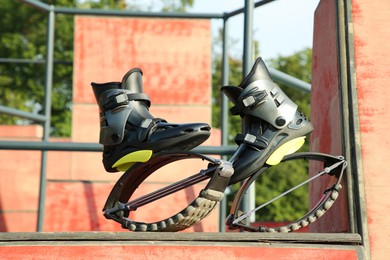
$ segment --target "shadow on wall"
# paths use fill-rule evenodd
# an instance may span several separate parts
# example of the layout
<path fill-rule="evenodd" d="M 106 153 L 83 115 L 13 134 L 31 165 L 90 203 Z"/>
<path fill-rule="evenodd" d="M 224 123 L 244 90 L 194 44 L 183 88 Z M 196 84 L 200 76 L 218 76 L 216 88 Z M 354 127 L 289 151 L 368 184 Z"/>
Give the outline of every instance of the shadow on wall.
<path fill-rule="evenodd" d="M 7 227 L 6 222 L 4 216 L 2 204 L 1 197 L 0 195 L 0 232 L 7 232 Z"/>

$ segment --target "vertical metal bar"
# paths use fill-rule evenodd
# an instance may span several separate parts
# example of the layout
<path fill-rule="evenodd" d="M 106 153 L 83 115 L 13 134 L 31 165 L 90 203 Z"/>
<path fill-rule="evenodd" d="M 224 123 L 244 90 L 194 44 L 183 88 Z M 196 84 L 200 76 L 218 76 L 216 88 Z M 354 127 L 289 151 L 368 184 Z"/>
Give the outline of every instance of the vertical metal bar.
<path fill-rule="evenodd" d="M 229 73 L 228 50 L 228 19 L 223 19 L 223 31 L 222 54 L 222 78 L 221 87 L 229 84 Z M 228 146 L 228 100 L 226 96 L 221 93 L 221 140 L 222 146 Z M 220 202 L 220 208 L 219 231 L 221 232 L 225 232 L 225 224 L 226 212 L 227 206 L 226 197 Z M 223 159 L 226 159 L 226 156 L 223 156 Z"/>
<path fill-rule="evenodd" d="M 222 62 L 222 85 L 221 87 L 229 84 L 229 71 L 228 48 L 228 20 L 224 20 L 223 33 L 223 39 Z M 221 121 L 222 119 L 221 126 L 222 144 L 223 146 L 228 145 L 228 100 L 226 95 L 221 95 Z"/>
<path fill-rule="evenodd" d="M 245 77 L 249 72 L 252 65 L 253 59 L 253 19 L 254 5 L 254 1 L 252 0 L 245 0 L 244 15 L 244 38 L 243 45 L 244 43 L 243 50 L 243 77 Z"/>
<path fill-rule="evenodd" d="M 50 10 L 48 14 L 47 21 L 47 31 L 46 54 L 45 83 L 45 101 L 44 113 L 46 117 L 44 124 L 43 141 L 48 141 L 50 133 L 51 104 L 51 98 L 53 78 L 54 45 L 55 18 L 54 6 L 50 6 Z M 38 212 L 37 231 L 39 232 L 43 231 L 43 227 L 45 214 L 46 188 L 46 181 L 47 151 L 42 151 L 41 162 L 41 171 L 40 178 L 39 197 Z"/>
<path fill-rule="evenodd" d="M 243 50 L 243 78 L 249 74 L 253 61 L 253 24 L 254 0 L 245 0 L 244 13 L 244 40 L 243 45 L 244 43 Z M 248 193 L 243 200 L 242 204 L 242 208 L 244 212 L 248 211 L 252 208 L 254 208 L 255 195 L 254 193 L 255 189 L 253 184 L 248 190 Z M 242 123 L 242 133 L 246 134 L 245 133 L 247 129 L 244 127 L 248 124 Z"/>

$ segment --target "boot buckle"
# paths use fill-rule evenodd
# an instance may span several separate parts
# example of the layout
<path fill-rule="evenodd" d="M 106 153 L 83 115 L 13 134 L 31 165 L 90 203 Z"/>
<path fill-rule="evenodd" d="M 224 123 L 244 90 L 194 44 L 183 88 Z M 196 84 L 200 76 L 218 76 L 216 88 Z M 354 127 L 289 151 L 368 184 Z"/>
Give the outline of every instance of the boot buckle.
<path fill-rule="evenodd" d="M 114 95 L 108 98 L 106 102 L 103 107 L 105 111 L 111 110 L 119 106 L 123 105 L 127 105 L 129 101 L 126 93 L 119 93 L 116 95 Z"/>

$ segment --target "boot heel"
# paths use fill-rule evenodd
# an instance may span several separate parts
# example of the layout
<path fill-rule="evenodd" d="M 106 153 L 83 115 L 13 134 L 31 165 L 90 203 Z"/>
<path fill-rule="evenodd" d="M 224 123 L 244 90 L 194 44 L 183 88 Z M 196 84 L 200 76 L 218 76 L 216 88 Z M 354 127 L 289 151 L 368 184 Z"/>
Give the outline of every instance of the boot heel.
<path fill-rule="evenodd" d="M 112 168 L 116 168 L 118 171 L 122 171 L 123 172 L 127 170 L 136 163 L 139 162 L 144 162 L 148 161 L 151 157 L 153 153 L 152 150 L 140 150 L 128 154 L 122 157 L 117 161 L 113 164 Z"/>
<path fill-rule="evenodd" d="M 305 141 L 305 137 L 300 137 L 293 139 L 282 145 L 274 151 L 268 159 L 267 158 L 266 164 L 271 165 L 275 165 L 279 164 L 283 157 L 289 154 L 291 154 L 295 152 L 300 148 L 301 148 Z"/>

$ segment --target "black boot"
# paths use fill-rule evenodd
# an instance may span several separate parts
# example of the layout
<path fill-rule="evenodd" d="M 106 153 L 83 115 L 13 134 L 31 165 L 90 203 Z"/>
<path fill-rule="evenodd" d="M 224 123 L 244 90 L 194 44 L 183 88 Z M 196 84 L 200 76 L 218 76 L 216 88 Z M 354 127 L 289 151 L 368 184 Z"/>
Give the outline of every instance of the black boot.
<path fill-rule="evenodd" d="M 189 150 L 204 142 L 210 135 L 210 126 L 205 123 L 175 124 L 169 123 L 163 119 L 153 117 L 149 112 L 150 102 L 148 95 L 142 92 L 142 71 L 137 68 L 131 70 L 123 77 L 122 82 L 96 83 L 91 83 L 97 101 L 100 109 L 100 124 L 101 126 L 99 142 L 104 145 L 103 156 L 103 164 L 107 172 L 125 171 L 135 163 L 148 161 L 152 155 L 167 150 Z"/>
<path fill-rule="evenodd" d="M 234 104 L 231 110 L 232 114 L 241 116 L 243 123 L 243 133 L 237 135 L 235 141 L 240 147 L 231 160 L 234 166 L 235 172 L 231 179 L 231 183 L 237 182 L 246 178 L 259 168 L 262 164 L 274 165 L 278 164 L 285 155 L 293 153 L 299 149 L 304 143 L 305 135 L 309 134 L 313 130 L 313 126 L 303 114 L 298 111 L 297 106 L 272 80 L 266 67 L 262 59 L 258 58 L 250 72 L 240 84 L 238 87 L 232 86 L 226 86 L 221 89 Z"/>

